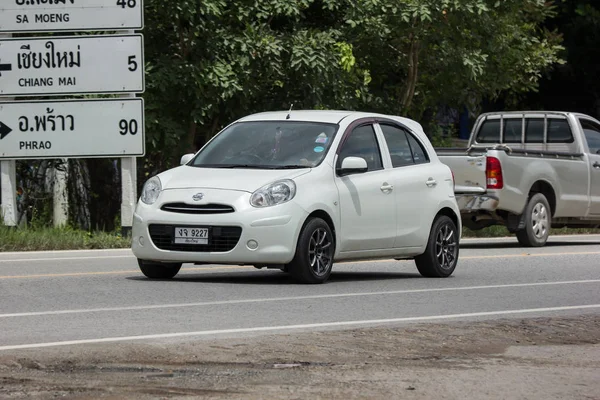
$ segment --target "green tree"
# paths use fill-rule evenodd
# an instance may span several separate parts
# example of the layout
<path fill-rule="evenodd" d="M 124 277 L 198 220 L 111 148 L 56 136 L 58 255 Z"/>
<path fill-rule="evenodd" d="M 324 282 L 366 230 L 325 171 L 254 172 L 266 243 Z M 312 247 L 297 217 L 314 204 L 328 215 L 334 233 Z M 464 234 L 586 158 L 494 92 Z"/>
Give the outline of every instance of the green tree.
<path fill-rule="evenodd" d="M 148 0 L 146 7 L 147 110 L 148 152 L 146 174 L 155 172 L 175 163 L 183 152 L 195 151 L 227 123 L 248 113 L 273 109 L 304 108 L 351 107 L 359 101 L 355 91 L 367 88 L 369 74 L 356 66 L 351 45 L 345 41 L 337 19 L 342 2 L 330 1 L 317 2 L 309 0 L 232 0 L 180 0 L 174 3 L 155 0 Z"/>
<path fill-rule="evenodd" d="M 475 112 L 483 98 L 494 98 L 502 94 L 511 96 L 536 89 L 542 73 L 561 61 L 557 54 L 561 49 L 560 36 L 543 28 L 542 22 L 554 13 L 554 9 L 541 0 L 361 0 L 349 7 L 346 19 L 348 40 L 354 45 L 356 57 L 365 63 L 365 68 L 371 71 L 373 81 L 370 90 L 377 100 L 372 104 L 379 110 L 407 115 L 420 119 L 426 110 L 434 109 L 441 104 L 459 107 L 466 105 Z"/>

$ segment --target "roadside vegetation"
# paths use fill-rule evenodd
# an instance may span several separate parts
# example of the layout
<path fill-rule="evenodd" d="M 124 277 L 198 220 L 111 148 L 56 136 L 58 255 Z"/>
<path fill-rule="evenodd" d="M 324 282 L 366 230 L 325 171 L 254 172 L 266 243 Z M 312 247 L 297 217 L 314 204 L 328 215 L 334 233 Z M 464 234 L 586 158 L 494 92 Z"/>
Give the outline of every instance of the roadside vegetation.
<path fill-rule="evenodd" d="M 4 226 L 0 226 L 0 252 L 34 251 L 74 250 L 95 249 L 108 249 L 129 248 L 131 244 L 131 238 L 122 236 L 117 232 L 109 232 L 99 231 L 91 232 L 69 227 L 56 228 L 48 227 L 26 228 L 11 228 Z M 504 227 L 495 226 L 478 231 L 463 229 L 463 237 L 477 237 L 484 238 L 512 236 Z M 553 229 L 551 235 L 577 234 L 600 234 L 600 229 Z"/>
<path fill-rule="evenodd" d="M 91 232 L 68 227 L 56 228 L 49 227 L 29 228 L 16 228 L 0 226 L 0 252 L 27 251 L 60 250 L 95 249 L 124 248 L 130 247 L 130 238 L 124 238 L 119 234 L 115 232 L 105 232 L 101 231 Z"/>

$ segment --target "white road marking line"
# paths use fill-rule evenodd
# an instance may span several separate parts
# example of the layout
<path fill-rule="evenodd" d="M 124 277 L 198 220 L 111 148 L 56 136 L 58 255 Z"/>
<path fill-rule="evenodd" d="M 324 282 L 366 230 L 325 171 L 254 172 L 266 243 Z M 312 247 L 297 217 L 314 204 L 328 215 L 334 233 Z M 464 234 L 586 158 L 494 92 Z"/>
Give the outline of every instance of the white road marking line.
<path fill-rule="evenodd" d="M 41 316 L 68 314 L 78 314 L 100 312 L 146 310 L 170 308 L 198 307 L 218 305 L 245 304 L 249 303 L 274 302 L 301 300 L 321 299 L 350 297 L 373 296 L 437 292 L 494 289 L 524 287 L 545 286 L 577 284 L 600 283 L 600 280 L 577 280 L 573 281 L 543 282 L 512 284 L 442 288 L 412 289 L 392 291 L 372 292 L 346 293 L 300 296 L 230 300 L 190 303 L 168 304 L 137 306 L 115 307 L 87 309 L 62 310 L 0 314 L 0 318 L 7 318 Z"/>
<path fill-rule="evenodd" d="M 72 345 L 127 341 L 151 339 L 161 339 L 196 336 L 204 336 L 225 334 L 293 330 L 316 328 L 337 327 L 359 325 L 390 324 L 391 323 L 454 319 L 463 318 L 493 316 L 515 314 L 524 314 L 600 308 L 600 304 L 593 304 L 589 305 L 585 305 L 554 307 L 527 309 L 506 310 L 485 312 L 439 315 L 370 320 L 344 321 L 306 324 L 273 326 L 268 326 L 248 328 L 241 328 L 170 333 L 119 337 L 113 337 L 41 343 L 24 344 L 18 345 L 0 346 L 0 351 Z"/>
<path fill-rule="evenodd" d="M 104 259 L 127 258 L 134 258 L 133 256 L 125 255 L 118 255 L 116 256 L 99 256 L 77 257 L 72 257 L 50 258 L 40 258 L 18 259 L 4 259 L 0 260 L 0 263 L 23 262 L 50 261 L 58 261 L 73 260 L 77 261 L 93 259 Z"/>
<path fill-rule="evenodd" d="M 458 259 L 473 259 L 496 258 L 535 257 L 546 257 L 557 256 L 580 255 L 593 255 L 600 254 L 598 251 L 589 251 L 587 252 L 564 252 L 546 253 L 542 252 L 536 253 L 513 253 L 505 254 L 483 255 L 463 256 Z M 129 258 L 135 259 L 135 256 L 125 255 L 119 255 L 115 256 L 99 256 L 77 257 L 45 258 L 13 259 L 0 259 L 0 263 L 25 262 L 48 261 L 63 261 L 72 260 L 77 261 L 95 259 L 106 259 Z M 394 262 L 393 258 L 388 259 L 379 259 L 355 261 L 341 261 L 334 264 L 338 265 L 362 264 L 371 263 Z M 222 264 L 212 264 L 216 267 L 220 266 Z"/>

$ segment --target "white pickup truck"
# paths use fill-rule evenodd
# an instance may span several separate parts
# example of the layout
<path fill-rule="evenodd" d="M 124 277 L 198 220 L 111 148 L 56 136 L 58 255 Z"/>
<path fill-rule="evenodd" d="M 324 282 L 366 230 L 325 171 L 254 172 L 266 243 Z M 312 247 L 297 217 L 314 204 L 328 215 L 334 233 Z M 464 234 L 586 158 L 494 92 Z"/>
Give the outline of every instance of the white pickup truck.
<path fill-rule="evenodd" d="M 522 246 L 543 246 L 547 241 L 550 227 L 585 227 L 592 228 L 600 226 L 600 122 L 588 115 L 566 112 L 524 111 L 486 113 L 480 115 L 475 123 L 466 149 L 442 148 L 435 149 L 441 161 L 451 168 L 455 181 L 455 192 L 461 213 L 463 225 L 475 231 L 493 225 L 505 225 L 511 233 L 515 233 Z"/>

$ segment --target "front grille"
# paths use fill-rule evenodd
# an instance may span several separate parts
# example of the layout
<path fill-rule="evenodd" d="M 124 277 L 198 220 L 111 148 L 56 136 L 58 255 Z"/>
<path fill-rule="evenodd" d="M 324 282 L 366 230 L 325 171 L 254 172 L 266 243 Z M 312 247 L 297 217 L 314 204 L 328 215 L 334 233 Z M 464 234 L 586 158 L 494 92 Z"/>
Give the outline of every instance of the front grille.
<path fill-rule="evenodd" d="M 234 212 L 234 208 L 228 205 L 218 204 L 209 204 L 195 205 L 184 203 L 167 203 L 162 206 L 160 210 L 177 213 L 192 214 L 215 214 L 230 213 Z"/>
<path fill-rule="evenodd" d="M 205 245 L 196 245 L 174 243 L 174 235 L 175 225 L 150 224 L 149 229 L 150 237 L 155 246 L 162 250 L 177 251 L 202 252 L 226 252 L 232 250 L 237 244 L 241 236 L 242 231 L 242 227 L 222 226 L 209 226 L 209 244 Z M 176 225 L 179 227 L 188 227 L 193 228 L 199 226 L 181 225 Z"/>

